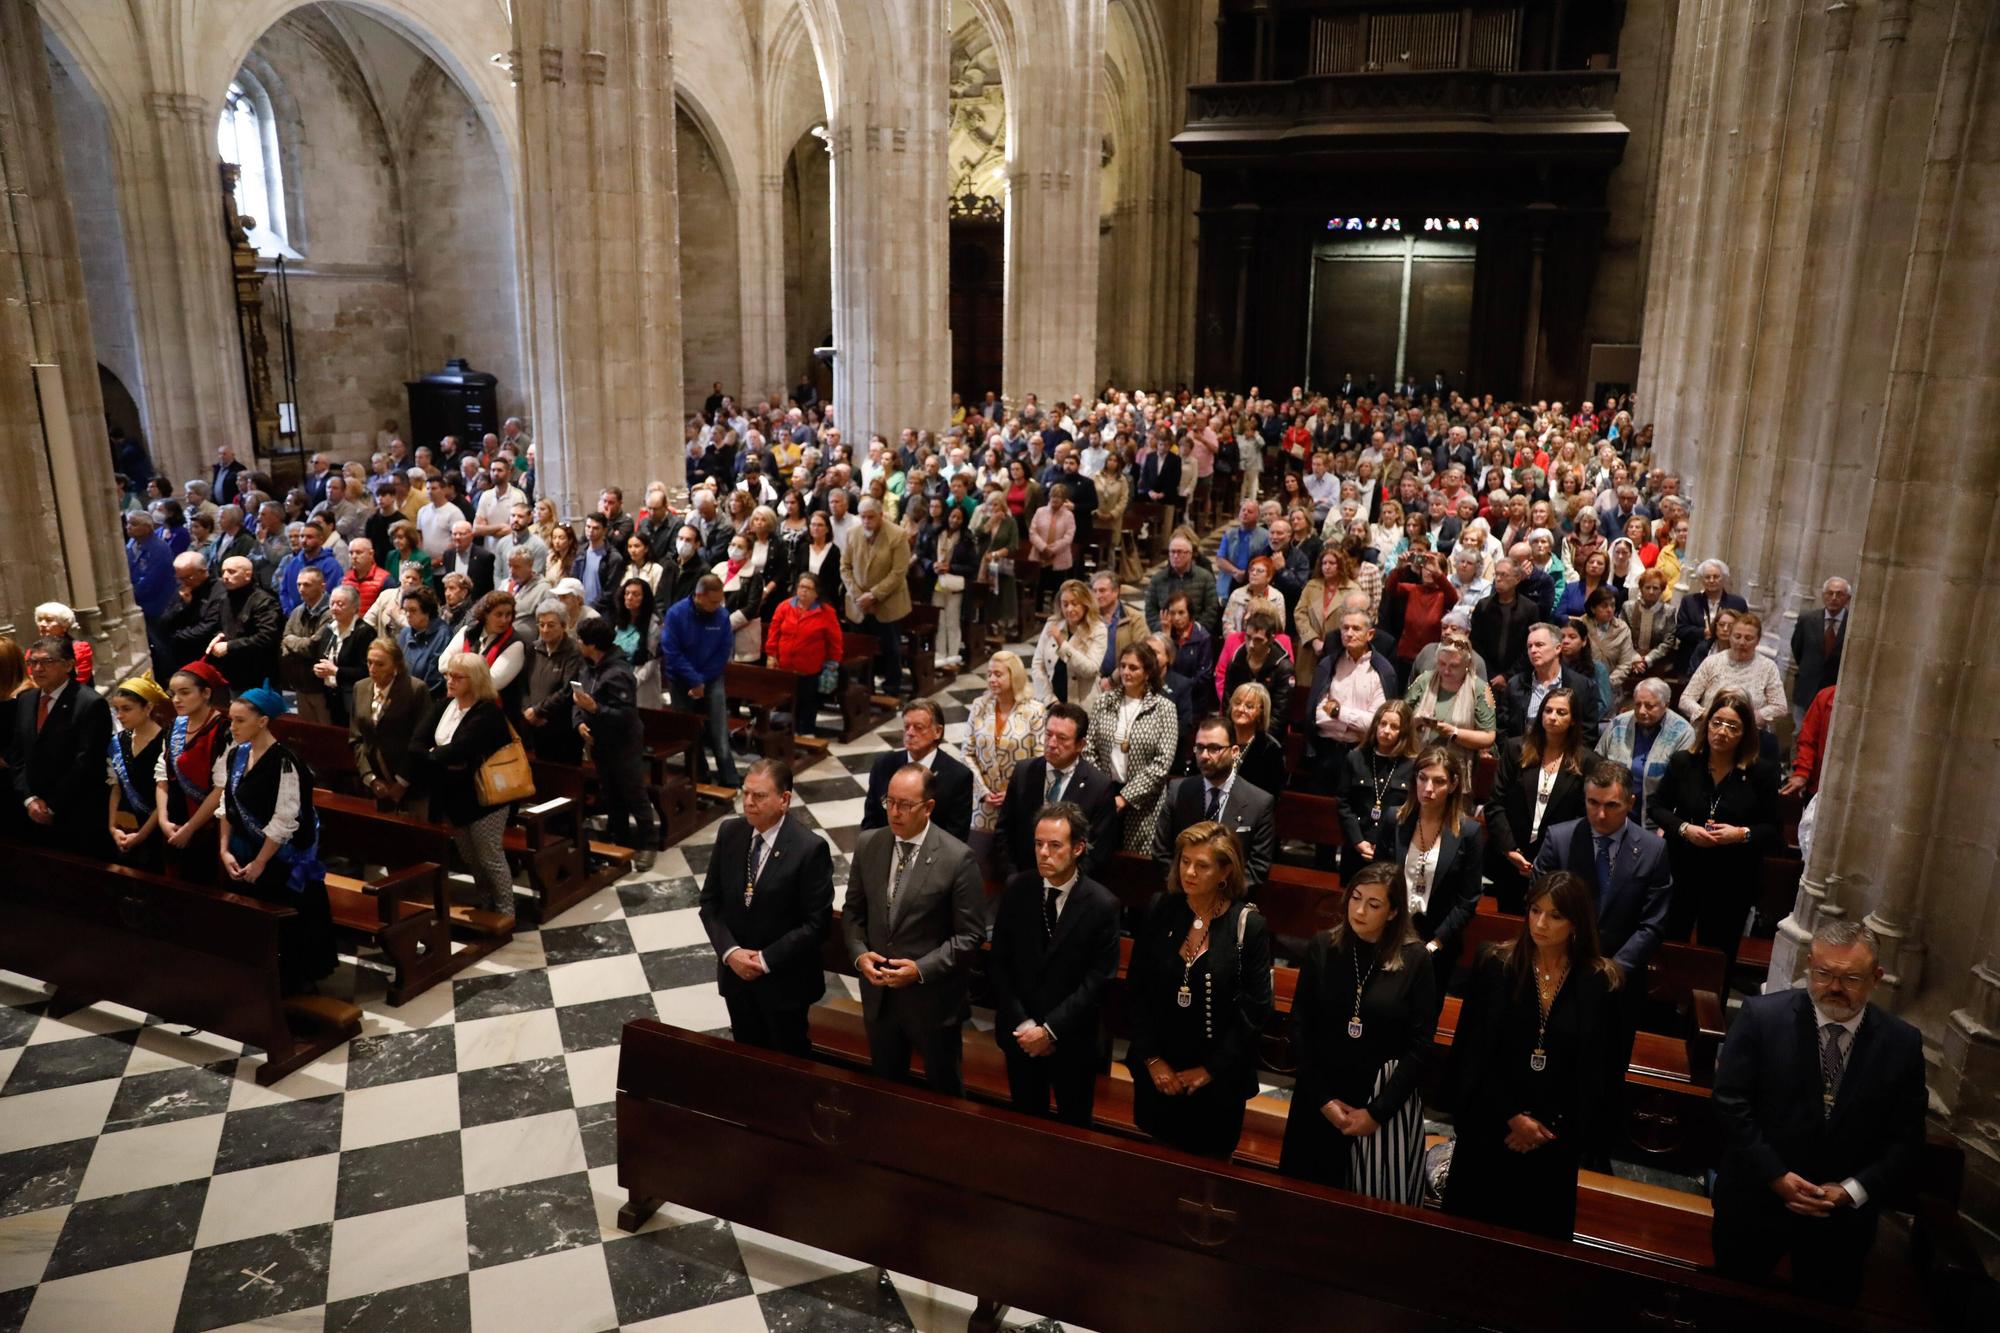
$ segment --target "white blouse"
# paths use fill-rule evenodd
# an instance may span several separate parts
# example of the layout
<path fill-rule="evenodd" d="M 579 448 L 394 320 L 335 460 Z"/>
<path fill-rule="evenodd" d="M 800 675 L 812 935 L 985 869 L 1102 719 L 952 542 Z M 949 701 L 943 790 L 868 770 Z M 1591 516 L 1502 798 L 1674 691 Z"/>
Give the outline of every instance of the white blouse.
<path fill-rule="evenodd" d="M 1409 907 L 1413 913 L 1426 911 L 1430 891 L 1434 884 L 1442 842 L 1442 836 L 1426 850 L 1421 850 L 1414 838 L 1406 854 L 1405 867 Z"/>
<path fill-rule="evenodd" d="M 1135 699 L 1128 696 L 1121 699 L 1118 709 L 1115 739 L 1118 743 L 1111 747 L 1110 758 L 1115 777 L 1122 783 L 1128 779 L 1128 741 L 1137 717 L 1145 702 L 1144 697 Z"/>
<path fill-rule="evenodd" d="M 472 710 L 468 707 L 454 700 L 452 706 L 443 709 L 434 732 L 434 744 L 441 746 L 449 744 L 464 717 Z"/>

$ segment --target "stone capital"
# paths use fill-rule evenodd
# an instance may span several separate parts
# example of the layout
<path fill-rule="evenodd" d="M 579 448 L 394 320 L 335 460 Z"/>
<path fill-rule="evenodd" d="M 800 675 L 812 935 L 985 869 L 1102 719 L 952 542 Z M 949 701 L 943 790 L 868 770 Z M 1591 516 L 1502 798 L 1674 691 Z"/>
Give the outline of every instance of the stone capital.
<path fill-rule="evenodd" d="M 183 93 L 155 92 L 147 95 L 146 104 L 149 114 L 156 120 L 164 122 L 173 118 L 188 123 L 194 123 L 204 118 L 207 107 L 205 99 L 193 94 Z"/>

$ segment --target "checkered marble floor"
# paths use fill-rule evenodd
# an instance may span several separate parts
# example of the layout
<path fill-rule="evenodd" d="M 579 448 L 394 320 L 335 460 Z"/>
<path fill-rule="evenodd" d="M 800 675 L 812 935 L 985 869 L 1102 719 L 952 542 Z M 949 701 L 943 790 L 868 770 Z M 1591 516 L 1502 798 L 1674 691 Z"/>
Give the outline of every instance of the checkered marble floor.
<path fill-rule="evenodd" d="M 964 1329 L 973 1297 L 715 1219 L 667 1207 L 634 1236 L 618 1231 L 614 1103 L 618 1032 L 629 1017 L 651 1016 L 692 1029 L 726 1033 L 726 1014 L 695 905 L 716 825 L 662 854 L 652 873 L 630 876 L 400 1008 L 387 1004 L 378 974 L 344 964 L 324 988 L 364 1007 L 364 1035 L 267 1090 L 239 1045 L 107 1004 L 51 1018 L 41 984 L 0 971 L 0 1330 L 188 1333 L 219 1328 L 352 1333 L 374 1329 L 568 1333 L 907 1328 Z M 839 887 L 859 830 L 868 765 L 901 740 L 893 722 L 800 774 L 794 811 L 831 842 Z M 954 751 L 983 678 L 964 674 L 941 693 Z M 1055 1328 L 1016 1314 L 1010 1324 Z"/>

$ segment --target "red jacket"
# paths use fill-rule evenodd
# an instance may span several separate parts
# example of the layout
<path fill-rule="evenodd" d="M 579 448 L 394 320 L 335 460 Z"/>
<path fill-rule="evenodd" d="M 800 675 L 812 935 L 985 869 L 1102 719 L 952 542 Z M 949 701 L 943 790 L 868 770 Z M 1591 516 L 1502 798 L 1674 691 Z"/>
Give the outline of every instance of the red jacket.
<path fill-rule="evenodd" d="M 1817 791 L 1837 686 L 1828 686 L 1817 692 L 1805 714 L 1796 738 L 1792 774 L 1806 784 L 1801 796 L 1809 800 Z"/>
<path fill-rule="evenodd" d="M 766 654 L 774 661 L 777 668 L 803 675 L 817 675 L 829 658 L 838 658 L 842 648 L 842 632 L 834 609 L 825 602 L 817 602 L 810 611 L 803 609 L 795 597 L 780 602 L 767 631 Z"/>
<path fill-rule="evenodd" d="M 1412 661 L 1422 649 L 1440 638 L 1442 619 L 1458 601 L 1458 592 L 1445 578 L 1428 587 L 1405 569 L 1398 568 L 1389 575 L 1383 586 L 1384 599 L 1401 598 L 1405 603 L 1403 624 L 1396 648 L 1396 657 L 1403 662 Z"/>
<path fill-rule="evenodd" d="M 342 580 L 343 584 L 356 590 L 358 598 L 358 614 L 366 615 L 376 600 L 386 588 L 388 581 L 386 567 L 376 563 L 365 578 L 350 567 Z"/>

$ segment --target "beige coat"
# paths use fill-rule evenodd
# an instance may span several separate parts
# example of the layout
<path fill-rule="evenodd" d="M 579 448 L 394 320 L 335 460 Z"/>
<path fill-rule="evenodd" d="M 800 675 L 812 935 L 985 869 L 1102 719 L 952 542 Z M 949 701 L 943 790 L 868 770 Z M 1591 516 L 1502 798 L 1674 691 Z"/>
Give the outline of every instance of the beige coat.
<path fill-rule="evenodd" d="M 863 593 L 872 593 L 877 601 L 872 613 L 879 622 L 900 621 L 909 615 L 912 606 L 908 580 L 910 556 L 909 538 L 900 528 L 885 520 L 872 541 L 863 525 L 854 528 L 841 555 L 841 573 L 848 600 L 847 614 L 850 621 L 859 622 L 867 613 L 860 608 L 859 599 Z"/>

